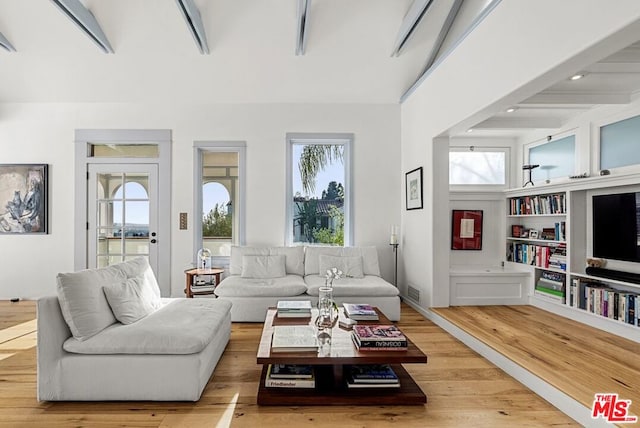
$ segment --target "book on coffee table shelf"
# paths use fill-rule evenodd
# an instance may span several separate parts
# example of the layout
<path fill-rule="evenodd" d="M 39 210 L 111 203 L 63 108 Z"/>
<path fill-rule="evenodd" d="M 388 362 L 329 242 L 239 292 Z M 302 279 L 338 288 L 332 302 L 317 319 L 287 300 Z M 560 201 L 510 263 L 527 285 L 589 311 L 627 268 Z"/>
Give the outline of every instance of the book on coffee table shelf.
<path fill-rule="evenodd" d="M 365 383 L 369 384 L 388 383 L 394 384 L 399 382 L 398 377 L 389 364 L 377 364 L 373 365 L 351 365 L 348 372 L 350 381 L 353 383 Z"/>
<path fill-rule="evenodd" d="M 397 388 L 401 387 L 399 382 L 393 383 L 354 383 L 351 379 L 347 379 L 347 387 L 350 388 Z"/>
<path fill-rule="evenodd" d="M 318 350 L 318 343 L 315 330 L 312 326 L 306 325 L 297 325 L 293 326 L 274 326 L 271 348 L 271 352 L 275 353 L 282 352 L 313 352 Z"/>
<path fill-rule="evenodd" d="M 315 388 L 315 379 L 313 374 L 313 370 L 311 370 L 311 377 L 299 378 L 282 378 L 274 377 L 274 365 L 269 365 L 267 370 L 267 374 L 265 378 L 265 387 L 284 388 Z"/>
<path fill-rule="evenodd" d="M 363 304 L 343 303 L 344 310 L 346 315 L 350 318 L 354 320 L 361 321 L 367 321 L 365 320 L 375 321 L 379 319 L 378 315 L 371 305 L 367 304 Z"/>
<path fill-rule="evenodd" d="M 311 379 L 314 375 L 313 370 L 313 366 L 309 365 L 283 364 L 272 364 L 270 370 L 270 376 L 275 379 L 275 378 L 294 379 Z"/>
<path fill-rule="evenodd" d="M 299 301 L 278 301 L 277 306 L 277 317 L 294 318 L 303 318 L 311 316 L 311 301 L 307 300 L 303 300 Z"/>
<path fill-rule="evenodd" d="M 394 325 L 359 325 L 353 327 L 352 335 L 354 342 L 359 350 L 408 350 L 408 342 L 406 336 Z"/>

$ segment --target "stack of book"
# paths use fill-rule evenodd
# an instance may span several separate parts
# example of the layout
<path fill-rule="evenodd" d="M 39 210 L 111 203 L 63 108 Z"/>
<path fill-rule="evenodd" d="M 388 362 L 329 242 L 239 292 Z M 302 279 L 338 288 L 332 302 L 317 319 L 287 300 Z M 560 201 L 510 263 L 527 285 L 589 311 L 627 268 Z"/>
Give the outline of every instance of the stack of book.
<path fill-rule="evenodd" d="M 406 336 L 394 325 L 354 325 L 352 332 L 352 339 L 354 343 L 359 351 L 406 351 L 408 348 L 408 342 Z"/>
<path fill-rule="evenodd" d="M 561 303 L 565 303 L 565 275 L 561 273 L 543 271 L 535 286 L 535 294 Z"/>
<path fill-rule="evenodd" d="M 548 263 L 548 267 L 566 271 L 566 245 L 560 245 L 551 252 Z"/>
<path fill-rule="evenodd" d="M 398 377 L 389 364 L 383 364 L 381 365 L 358 365 L 350 366 L 348 371 L 347 384 L 348 388 L 396 388 L 400 386 Z"/>
<path fill-rule="evenodd" d="M 192 282 L 191 286 L 191 290 L 193 293 L 210 292 L 214 291 L 216 284 L 213 275 L 199 275 L 194 278 L 193 284 Z"/>
<path fill-rule="evenodd" d="M 270 364 L 268 367 L 265 383 L 265 387 L 286 388 L 315 388 L 315 379 L 313 367 L 309 365 L 275 364 Z"/>
<path fill-rule="evenodd" d="M 365 304 L 359 304 L 343 303 L 344 310 L 346 315 L 350 318 L 357 321 L 377 321 L 379 318 L 377 313 L 371 305 Z"/>
<path fill-rule="evenodd" d="M 299 301 L 278 301 L 277 306 L 277 317 L 298 318 L 307 318 L 311 316 L 311 301 L 307 300 L 303 300 Z"/>

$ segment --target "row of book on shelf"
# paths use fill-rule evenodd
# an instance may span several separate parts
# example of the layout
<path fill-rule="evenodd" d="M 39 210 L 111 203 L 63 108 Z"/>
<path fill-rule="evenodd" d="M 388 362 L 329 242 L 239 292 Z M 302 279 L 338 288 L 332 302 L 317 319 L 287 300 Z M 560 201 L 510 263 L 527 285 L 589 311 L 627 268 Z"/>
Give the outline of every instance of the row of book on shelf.
<path fill-rule="evenodd" d="M 579 308 L 591 313 L 627 324 L 636 326 L 640 326 L 639 317 L 640 296 L 636 293 L 628 291 L 617 289 L 603 283 L 588 279 L 573 277 L 570 286 L 568 304 L 573 307 Z"/>
<path fill-rule="evenodd" d="M 564 194 L 555 194 L 551 195 L 524 196 L 510 199 L 510 215 L 533 215 L 556 214 L 562 214 L 566 213 L 566 202 Z"/>
<path fill-rule="evenodd" d="M 511 237 L 514 238 L 537 239 L 555 241 L 566 241 L 566 222 L 562 221 L 560 222 L 556 222 L 553 227 L 542 228 L 542 230 L 532 229 L 526 227 L 520 224 L 513 224 L 511 227 Z"/>
<path fill-rule="evenodd" d="M 566 250 L 566 246 L 562 244 L 554 247 L 515 242 L 507 243 L 507 260 L 513 262 L 526 264 L 546 268 L 551 268 L 565 271 L 567 261 Z"/>
<path fill-rule="evenodd" d="M 389 364 L 375 364 L 373 365 L 355 365 L 347 366 L 345 372 L 345 379 L 348 388 L 396 388 L 400 386 L 399 378 L 392 368 Z M 267 374 L 265 378 L 265 387 L 274 388 L 315 388 L 316 384 L 316 376 L 314 366 L 310 365 L 280 364 L 270 364 L 267 369 Z"/>

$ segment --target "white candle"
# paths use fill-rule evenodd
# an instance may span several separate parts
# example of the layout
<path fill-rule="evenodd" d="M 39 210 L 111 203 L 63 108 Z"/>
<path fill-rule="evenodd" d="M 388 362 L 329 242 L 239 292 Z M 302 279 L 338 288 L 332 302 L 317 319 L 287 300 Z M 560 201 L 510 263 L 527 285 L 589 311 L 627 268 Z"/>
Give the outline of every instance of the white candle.
<path fill-rule="evenodd" d="M 390 245 L 397 245 L 398 243 L 398 226 L 394 225 L 392 225 L 391 227 L 391 231 L 390 242 L 389 240 Z"/>

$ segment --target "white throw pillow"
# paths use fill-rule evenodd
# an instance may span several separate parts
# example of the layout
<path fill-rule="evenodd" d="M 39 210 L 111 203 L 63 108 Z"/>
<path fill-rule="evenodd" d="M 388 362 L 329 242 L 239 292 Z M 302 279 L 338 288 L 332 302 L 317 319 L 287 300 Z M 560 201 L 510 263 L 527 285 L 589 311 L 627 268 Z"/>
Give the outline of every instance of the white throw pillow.
<path fill-rule="evenodd" d="M 116 321 L 102 288 L 105 285 L 126 281 L 126 275 L 115 266 L 97 269 L 92 269 L 71 273 L 59 273 L 56 278 L 57 284 L 57 293 L 62 313 L 74 337 L 79 340 L 85 340 L 101 331 Z"/>
<path fill-rule="evenodd" d="M 125 278 L 141 278 L 141 296 L 155 309 L 159 309 L 162 305 L 160 289 L 152 269 L 146 257 L 138 257 L 112 266 L 118 269 L 125 273 Z"/>
<path fill-rule="evenodd" d="M 324 277 L 329 269 L 336 268 L 343 272 L 343 277 L 354 278 L 362 278 L 364 277 L 362 256 L 342 256 L 320 255 L 319 258 L 319 275 Z"/>
<path fill-rule="evenodd" d="M 103 287 L 104 293 L 116 319 L 123 324 L 131 324 L 154 312 L 156 308 L 151 303 L 148 298 L 144 296 L 145 292 L 144 278 L 140 277 L 134 277 L 119 283 L 108 284 Z"/>
<path fill-rule="evenodd" d="M 285 260 L 285 255 L 269 255 L 255 256 L 247 255 L 242 257 L 242 269 L 241 278 L 256 278 L 261 279 L 286 277 Z"/>

